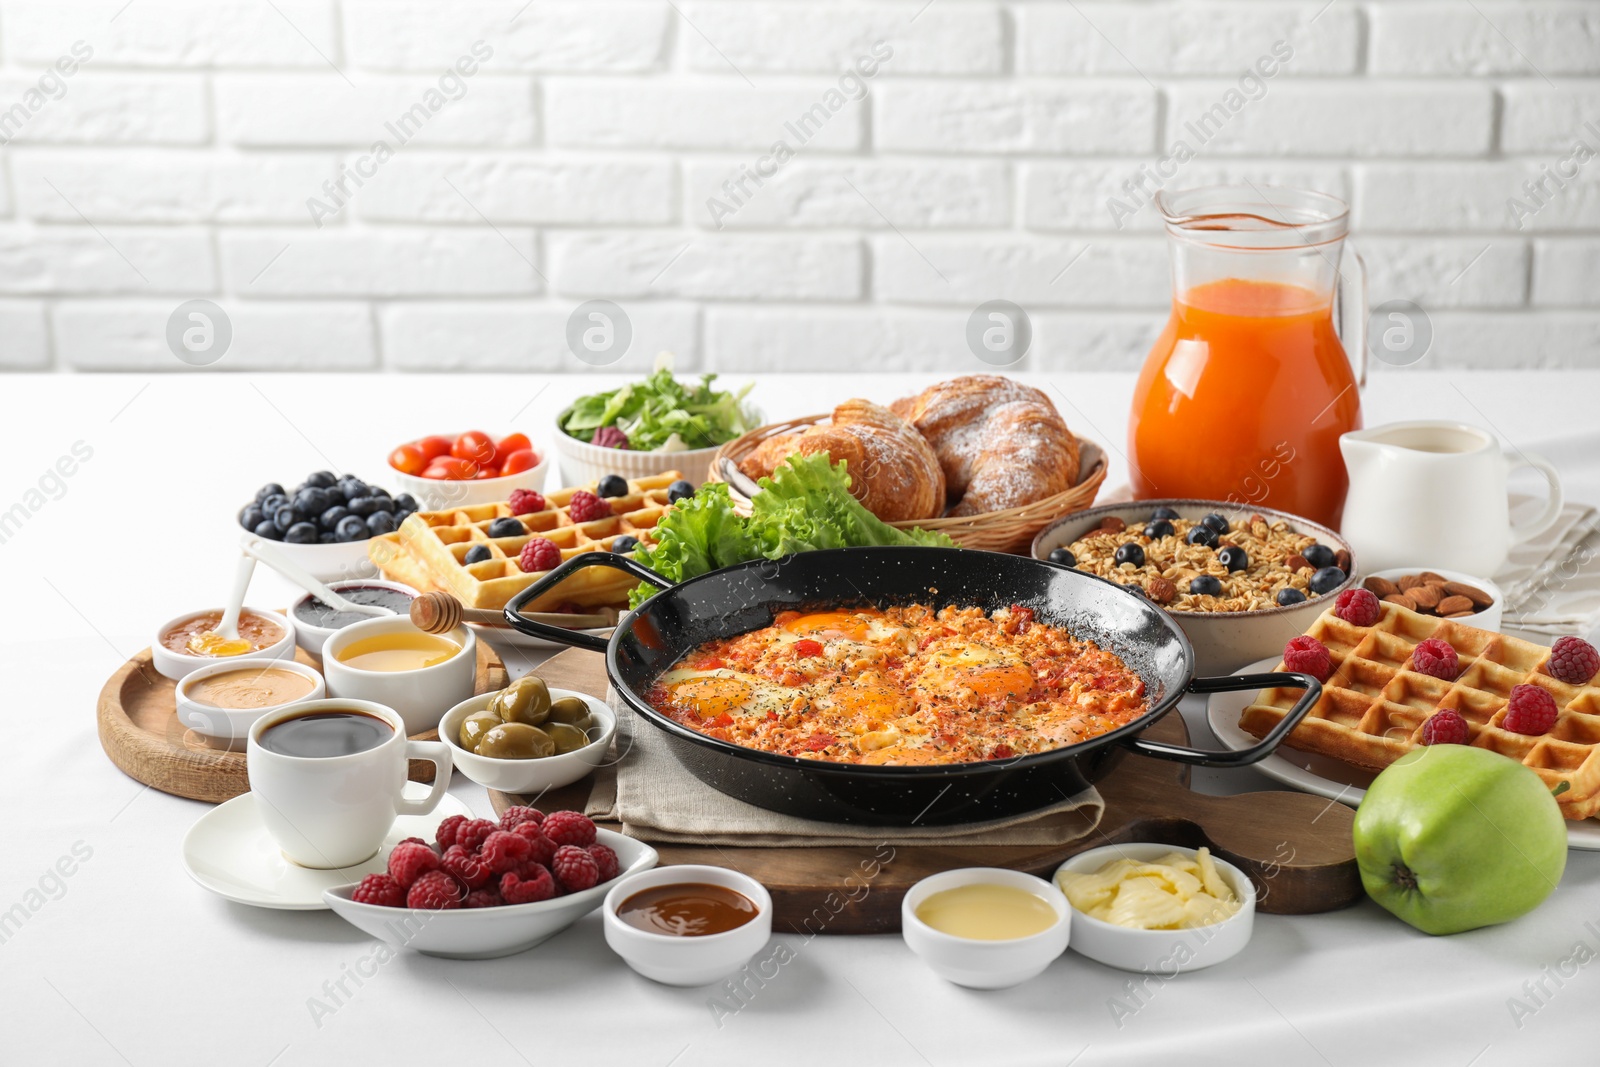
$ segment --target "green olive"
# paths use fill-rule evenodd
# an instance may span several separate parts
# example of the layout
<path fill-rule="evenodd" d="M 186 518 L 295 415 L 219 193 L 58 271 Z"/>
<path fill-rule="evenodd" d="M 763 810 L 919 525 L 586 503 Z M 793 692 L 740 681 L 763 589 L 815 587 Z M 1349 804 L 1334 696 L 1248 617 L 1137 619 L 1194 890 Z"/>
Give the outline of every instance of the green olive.
<path fill-rule="evenodd" d="M 549 734 L 539 728 L 522 723 L 504 723 L 491 729 L 480 741 L 477 755 L 501 759 L 534 759 L 547 757 L 555 753 L 557 747 Z"/>
<path fill-rule="evenodd" d="M 529 674 L 520 678 L 494 696 L 488 706 L 507 723 L 515 722 L 533 726 L 543 723 L 549 715 L 551 702 L 547 686 L 543 680 L 535 675 Z"/>
<path fill-rule="evenodd" d="M 468 714 L 462 722 L 458 734 L 461 747 L 469 752 L 475 752 L 484 735 L 493 728 L 502 724 L 502 718 L 492 711 L 484 710 Z"/>
<path fill-rule="evenodd" d="M 588 735 L 581 729 L 563 722 L 548 722 L 542 729 L 553 739 L 558 755 L 571 752 L 587 746 L 590 742 Z"/>
<path fill-rule="evenodd" d="M 592 724 L 588 703 L 580 697 L 570 696 L 553 701 L 549 709 L 549 720 L 574 726 L 580 730 L 586 729 Z"/>

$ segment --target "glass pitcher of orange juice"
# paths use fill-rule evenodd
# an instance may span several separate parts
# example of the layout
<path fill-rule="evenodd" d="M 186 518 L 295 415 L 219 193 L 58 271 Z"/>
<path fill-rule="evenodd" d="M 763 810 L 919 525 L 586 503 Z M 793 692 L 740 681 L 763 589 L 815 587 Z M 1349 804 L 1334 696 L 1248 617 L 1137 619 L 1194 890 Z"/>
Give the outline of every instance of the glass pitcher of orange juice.
<path fill-rule="evenodd" d="M 1230 186 L 1158 193 L 1155 202 L 1164 215 L 1172 257 L 1173 301 L 1170 320 L 1149 354 L 1136 387 L 1129 426 L 1129 461 L 1135 498 L 1187 497 L 1225 500 L 1240 508 L 1273 507 L 1338 528 L 1348 483 L 1339 443 L 1341 434 L 1361 427 L 1360 389 L 1366 378 L 1366 309 L 1364 264 L 1345 244 L 1349 208 L 1342 200 L 1326 194 L 1264 186 Z"/>

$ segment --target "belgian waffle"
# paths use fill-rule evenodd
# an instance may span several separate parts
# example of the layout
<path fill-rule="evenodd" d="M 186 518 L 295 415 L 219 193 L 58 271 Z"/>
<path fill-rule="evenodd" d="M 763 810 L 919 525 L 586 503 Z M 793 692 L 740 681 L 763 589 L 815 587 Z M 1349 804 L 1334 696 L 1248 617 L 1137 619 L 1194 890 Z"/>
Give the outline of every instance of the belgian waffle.
<path fill-rule="evenodd" d="M 616 537 L 628 535 L 648 543 L 651 531 L 668 508 L 668 486 L 683 476 L 677 470 L 629 481 L 627 495 L 609 498 L 613 515 L 583 523 L 573 523 L 568 506 L 576 487 L 546 493 L 547 509 L 515 516 L 506 502 L 411 514 L 395 533 L 372 539 L 368 555 L 387 577 L 420 589 L 448 591 L 467 607 L 496 610 L 549 571 L 523 572 L 517 561 L 524 545 L 535 536 L 554 541 L 564 562 L 583 552 L 610 549 Z M 530 611 L 552 611 L 570 605 L 586 608 L 624 602 L 637 579 L 610 568 L 589 568 L 573 575 L 523 609 Z M 526 529 L 525 534 L 491 539 L 486 530 L 495 519 L 511 516 L 519 520 Z M 488 546 L 490 558 L 468 565 L 463 559 L 474 545 Z"/>
<path fill-rule="evenodd" d="M 1471 745 L 1492 750 L 1524 763 L 1553 789 L 1563 782 L 1569 786 L 1555 798 L 1568 819 L 1586 819 L 1600 812 L 1600 686 L 1570 686 L 1548 675 L 1549 648 L 1450 620 L 1421 615 L 1391 603 L 1382 603 L 1380 619 L 1371 627 L 1354 626 L 1327 609 L 1306 632 L 1328 648 L 1335 668 L 1319 701 L 1284 742 L 1292 747 L 1370 769 L 1382 769 L 1420 743 L 1422 723 L 1438 709 L 1453 708 L 1467 722 Z M 1560 711 L 1551 731 L 1534 737 L 1509 731 L 1502 725 L 1512 687 L 1526 682 L 1550 691 Z M 1240 728 L 1260 738 L 1283 718 L 1301 691 L 1285 688 L 1264 689 L 1241 716 Z M 1458 653 L 1462 670 L 1452 682 L 1412 670 L 1411 649 L 1428 637 L 1446 640 Z"/>

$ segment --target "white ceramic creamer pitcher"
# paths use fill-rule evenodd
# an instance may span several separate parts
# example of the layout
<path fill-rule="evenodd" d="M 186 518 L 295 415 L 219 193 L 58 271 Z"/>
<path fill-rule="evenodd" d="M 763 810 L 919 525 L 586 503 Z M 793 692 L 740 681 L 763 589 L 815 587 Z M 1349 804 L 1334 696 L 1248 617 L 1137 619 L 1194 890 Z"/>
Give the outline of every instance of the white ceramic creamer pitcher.
<path fill-rule="evenodd" d="M 1559 475 L 1547 459 L 1518 450 L 1512 457 L 1503 453 L 1494 435 L 1467 424 L 1445 421 L 1393 423 L 1345 434 L 1339 439 L 1350 481 L 1341 530 L 1366 573 L 1401 567 L 1436 567 L 1489 577 L 1504 564 L 1512 545 L 1535 536 L 1554 524 L 1564 504 Z M 1507 489 L 1508 474 L 1521 466 L 1539 470 L 1549 482 L 1549 496 L 1543 512 L 1532 521 L 1511 525 Z"/>

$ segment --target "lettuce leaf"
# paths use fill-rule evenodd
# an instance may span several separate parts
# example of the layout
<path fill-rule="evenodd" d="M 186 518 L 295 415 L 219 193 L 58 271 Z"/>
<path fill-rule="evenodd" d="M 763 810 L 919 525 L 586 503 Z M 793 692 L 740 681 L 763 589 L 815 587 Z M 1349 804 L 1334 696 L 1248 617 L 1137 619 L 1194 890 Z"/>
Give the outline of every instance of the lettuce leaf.
<path fill-rule="evenodd" d="M 688 387 L 674 377 L 669 367 L 663 366 L 645 379 L 612 391 L 580 397 L 561 420 L 561 429 L 569 435 L 589 443 L 598 428 L 613 425 L 628 436 L 630 450 L 653 451 L 664 447 L 674 435 L 689 449 L 720 445 L 750 430 L 742 402 L 753 382 L 737 392 L 713 390 L 714 374 L 704 375 L 698 384 Z"/>

